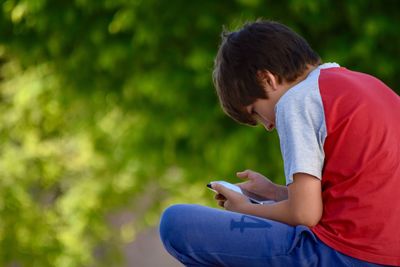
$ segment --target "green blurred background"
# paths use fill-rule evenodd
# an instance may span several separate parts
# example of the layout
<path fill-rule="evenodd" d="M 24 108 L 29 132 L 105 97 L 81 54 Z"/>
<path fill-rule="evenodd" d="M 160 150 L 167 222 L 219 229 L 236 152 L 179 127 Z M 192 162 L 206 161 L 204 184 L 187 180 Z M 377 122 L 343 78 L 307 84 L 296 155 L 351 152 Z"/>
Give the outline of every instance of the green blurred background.
<path fill-rule="evenodd" d="M 126 243 L 133 242 L 140 231 L 157 225 L 162 209 L 174 203 L 195 203 L 216 206 L 205 184 L 211 180 L 222 179 L 237 183 L 234 172 L 248 168 L 258 170 L 276 182 L 284 183 L 282 165 L 277 135 L 268 133 L 261 127 L 245 127 L 232 121 L 221 111 L 212 83 L 211 74 L 222 28 L 235 29 L 246 21 L 262 17 L 286 24 L 305 37 L 325 62 L 334 61 L 346 67 L 377 76 L 395 90 L 400 89 L 400 6 L 399 1 L 333 0 L 294 0 L 266 1 L 256 0 L 216 1 L 150 0 L 1 0 L 0 9 L 0 266 L 125 266 L 122 248 Z M 130 214 L 121 222 L 114 221 L 120 214 Z"/>

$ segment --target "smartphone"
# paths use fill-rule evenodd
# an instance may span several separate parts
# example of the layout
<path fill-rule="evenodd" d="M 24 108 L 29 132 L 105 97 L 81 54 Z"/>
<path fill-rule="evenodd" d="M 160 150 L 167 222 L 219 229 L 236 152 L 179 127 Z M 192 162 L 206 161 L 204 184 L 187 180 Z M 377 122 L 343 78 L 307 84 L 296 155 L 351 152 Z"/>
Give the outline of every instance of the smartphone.
<path fill-rule="evenodd" d="M 252 195 L 250 196 L 249 192 L 243 190 L 238 186 L 225 181 L 213 181 L 207 184 L 207 186 L 208 188 L 216 193 L 218 193 L 210 186 L 214 183 L 218 183 L 234 191 L 242 194 L 247 196 L 249 199 L 251 203 L 258 204 L 265 204 L 264 201 L 262 201 L 260 197 L 254 194 L 250 194 Z"/>

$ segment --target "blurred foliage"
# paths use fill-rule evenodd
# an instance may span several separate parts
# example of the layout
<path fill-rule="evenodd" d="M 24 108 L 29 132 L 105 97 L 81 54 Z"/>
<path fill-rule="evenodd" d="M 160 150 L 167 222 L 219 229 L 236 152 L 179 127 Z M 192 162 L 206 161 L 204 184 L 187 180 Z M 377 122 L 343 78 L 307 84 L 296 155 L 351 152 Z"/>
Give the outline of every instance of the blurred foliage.
<path fill-rule="evenodd" d="M 187 202 L 215 205 L 204 185 L 210 180 L 223 179 L 235 182 L 234 172 L 248 168 L 258 170 L 277 182 L 283 183 L 282 163 L 276 134 L 267 134 L 261 127 L 251 128 L 238 125 L 222 113 L 212 85 L 211 72 L 223 24 L 233 30 L 245 21 L 261 17 L 285 23 L 305 37 L 325 61 L 334 61 L 346 67 L 376 75 L 394 89 L 399 89 L 400 47 L 399 27 L 400 9 L 397 1 L 293 0 L 272 1 L 250 0 L 227 1 L 137 0 L 2 0 L 0 9 L 0 266 L 115 266 L 123 263 L 119 250 L 122 243 L 132 241 L 138 231 L 144 227 L 157 224 L 161 210 L 172 203 Z M 133 213 L 133 217 L 113 227 L 113 218 L 126 211 Z"/>

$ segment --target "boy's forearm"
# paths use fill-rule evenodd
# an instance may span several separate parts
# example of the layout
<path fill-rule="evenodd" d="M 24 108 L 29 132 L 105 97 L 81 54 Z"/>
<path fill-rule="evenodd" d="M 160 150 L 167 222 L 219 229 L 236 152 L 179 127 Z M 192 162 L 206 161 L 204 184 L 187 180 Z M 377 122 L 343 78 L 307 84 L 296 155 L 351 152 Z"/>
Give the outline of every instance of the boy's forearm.
<path fill-rule="evenodd" d="M 294 226 L 302 224 L 306 224 L 298 220 L 294 214 L 293 210 L 290 206 L 289 200 L 286 199 L 281 201 L 274 204 L 263 205 L 257 204 L 253 204 L 249 203 L 249 204 L 244 206 L 244 208 L 240 212 L 251 215 L 277 221 L 288 224 Z"/>
<path fill-rule="evenodd" d="M 302 173 L 296 173 L 294 176 L 294 181 L 287 187 L 276 185 L 275 192 L 275 198 L 278 202 L 271 204 L 253 204 L 248 201 L 243 202 L 237 206 L 235 211 L 268 219 L 277 221 L 295 226 L 298 225 L 304 225 L 310 227 L 316 226 L 322 217 L 323 211 L 323 207 L 321 187 L 321 183 L 319 179 L 308 174 Z M 285 200 L 278 201 L 283 198 Z"/>

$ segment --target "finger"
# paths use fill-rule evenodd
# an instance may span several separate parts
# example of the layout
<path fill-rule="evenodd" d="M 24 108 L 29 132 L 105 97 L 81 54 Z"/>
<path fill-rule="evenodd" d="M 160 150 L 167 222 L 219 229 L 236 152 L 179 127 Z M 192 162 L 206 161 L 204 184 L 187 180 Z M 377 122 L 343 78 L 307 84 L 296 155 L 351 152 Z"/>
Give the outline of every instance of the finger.
<path fill-rule="evenodd" d="M 251 187 L 250 183 L 249 185 L 249 180 L 251 180 L 251 175 L 252 171 L 250 170 L 244 170 L 246 171 L 238 172 L 236 173 L 238 177 L 245 181 L 240 183 L 236 183 L 236 185 L 240 187 L 243 190 L 249 190 L 249 187 Z"/>
<path fill-rule="evenodd" d="M 238 199 L 237 198 L 244 195 L 241 195 L 243 194 L 234 191 L 220 184 L 217 183 L 212 185 L 213 189 L 217 191 L 220 194 L 224 196 L 226 200 Z"/>
<path fill-rule="evenodd" d="M 222 207 L 224 207 L 225 203 L 225 201 L 218 201 L 218 205 Z"/>
<path fill-rule="evenodd" d="M 217 194 L 213 197 L 217 200 L 226 200 L 226 198 L 221 194 Z"/>
<path fill-rule="evenodd" d="M 245 170 L 245 171 L 238 172 L 236 173 L 237 177 L 242 178 L 247 178 L 248 176 L 249 170 Z"/>
<path fill-rule="evenodd" d="M 222 185 L 217 183 L 214 183 L 211 185 L 214 190 L 218 192 L 216 193 L 223 195 L 227 200 L 231 194 L 236 192 L 229 189 Z"/>
<path fill-rule="evenodd" d="M 263 175 L 257 172 L 250 170 L 246 170 L 246 171 L 238 173 L 237 177 L 238 176 L 240 178 L 250 180 L 252 180 L 262 177 L 266 178 Z"/>

